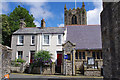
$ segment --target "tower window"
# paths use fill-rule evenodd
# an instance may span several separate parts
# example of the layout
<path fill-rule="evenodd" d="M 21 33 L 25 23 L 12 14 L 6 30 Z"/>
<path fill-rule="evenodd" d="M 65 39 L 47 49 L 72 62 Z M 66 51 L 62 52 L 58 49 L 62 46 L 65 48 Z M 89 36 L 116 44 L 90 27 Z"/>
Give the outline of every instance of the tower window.
<path fill-rule="evenodd" d="M 72 24 L 77 24 L 77 18 L 74 14 L 72 17 Z"/>

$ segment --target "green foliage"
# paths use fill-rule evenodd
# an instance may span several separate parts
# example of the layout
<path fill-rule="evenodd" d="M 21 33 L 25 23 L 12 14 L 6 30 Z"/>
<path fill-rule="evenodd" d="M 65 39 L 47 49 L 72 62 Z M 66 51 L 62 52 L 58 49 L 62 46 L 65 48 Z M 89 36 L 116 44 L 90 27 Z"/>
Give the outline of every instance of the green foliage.
<path fill-rule="evenodd" d="M 30 15 L 28 10 L 27 10 L 19 5 L 18 4 L 18 8 L 17 6 L 13 11 L 14 12 L 11 12 L 8 18 L 10 25 L 11 31 L 13 32 L 17 30 L 18 28 L 19 30 L 19 27 L 20 19 L 24 19 L 24 20 L 26 23 L 26 27 L 35 27 L 37 26 L 33 23 L 34 19 L 33 15 Z"/>
<path fill-rule="evenodd" d="M 24 60 L 20 58 L 19 59 L 18 57 L 17 62 L 24 63 L 26 61 Z"/>
<path fill-rule="evenodd" d="M 44 66 L 45 64 L 46 63 L 51 63 L 52 61 L 51 60 L 52 56 L 51 58 L 52 53 L 51 55 L 49 51 L 40 50 L 42 51 L 37 51 L 39 52 L 35 53 L 33 65 L 34 64 L 38 65 L 36 66 L 41 66 L 39 65 Z"/>
<path fill-rule="evenodd" d="M 8 46 L 12 45 L 11 44 L 11 37 L 13 33 L 14 32 L 20 28 L 19 23 L 20 23 L 20 19 L 24 19 L 24 20 L 26 23 L 26 27 L 36 27 L 36 26 L 33 21 L 34 21 L 34 18 L 32 14 L 29 14 L 29 11 L 26 9 L 20 6 L 16 7 L 13 11 L 14 12 L 12 12 L 8 15 L 3 15 L 5 14 L 1 15 L 0 16 L 0 20 L 1 18 L 0 23 L 2 23 L 2 44 Z M 1 34 L 0 36 L 1 38 Z"/>
<path fill-rule="evenodd" d="M 26 61 L 20 58 L 18 59 L 14 59 L 16 60 L 11 61 L 11 65 L 16 67 L 20 67 L 21 64 L 25 62 L 26 62 Z"/>
<path fill-rule="evenodd" d="M 2 22 L 1 21 L 0 23 L 2 23 L 2 40 L 2 44 L 5 45 L 9 46 L 11 44 L 9 43 L 11 39 L 10 36 L 11 38 L 10 34 L 11 36 L 11 31 L 9 26 L 8 17 L 9 16 L 2 14 L 4 15 L 0 15 L 1 18 L 2 16 Z"/>

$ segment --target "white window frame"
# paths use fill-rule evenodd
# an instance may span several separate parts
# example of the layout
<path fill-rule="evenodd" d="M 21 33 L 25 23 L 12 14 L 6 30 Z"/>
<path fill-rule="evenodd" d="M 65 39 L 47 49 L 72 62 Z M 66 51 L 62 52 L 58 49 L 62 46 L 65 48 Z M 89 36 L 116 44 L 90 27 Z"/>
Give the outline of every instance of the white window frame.
<path fill-rule="evenodd" d="M 62 45 L 62 34 L 58 34 L 57 37 L 57 45 Z M 61 36 L 61 43 L 59 43 L 59 36 Z"/>
<path fill-rule="evenodd" d="M 35 45 L 35 35 L 33 35 L 31 35 L 31 41 L 31 45 Z M 33 39 L 32 39 L 33 36 L 34 36 L 34 39 Z M 34 40 L 34 42 L 33 44 L 33 40 Z"/>
<path fill-rule="evenodd" d="M 17 60 L 19 58 L 18 55 L 19 57 L 18 51 L 19 53 L 19 51 L 18 50 L 17 53 Z M 24 51 L 20 51 L 21 52 L 22 52 L 22 58 L 20 59 L 23 59 L 23 52 Z"/>
<path fill-rule="evenodd" d="M 50 44 L 50 35 L 48 34 L 44 34 L 43 37 L 43 45 L 51 45 Z M 49 36 L 49 43 L 47 44 L 45 42 L 45 36 Z"/>
<path fill-rule="evenodd" d="M 24 39 L 24 35 L 20 35 L 18 37 L 18 45 L 23 45 L 24 43 Z M 23 36 L 23 39 L 22 38 L 21 40 L 23 40 L 23 44 L 22 42 L 21 44 L 20 42 L 20 37 Z"/>

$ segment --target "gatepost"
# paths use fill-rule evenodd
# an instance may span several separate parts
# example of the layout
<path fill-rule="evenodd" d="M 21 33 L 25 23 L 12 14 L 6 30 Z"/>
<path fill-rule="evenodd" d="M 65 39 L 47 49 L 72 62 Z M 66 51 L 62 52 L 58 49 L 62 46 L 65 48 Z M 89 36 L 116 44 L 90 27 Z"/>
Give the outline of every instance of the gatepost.
<path fill-rule="evenodd" d="M 64 50 L 63 57 L 63 61 L 62 59 L 63 63 L 63 74 L 66 75 L 75 75 L 75 57 L 74 59 L 75 55 L 75 44 L 74 44 L 69 41 L 66 42 L 66 43 L 62 45 L 63 47 L 63 52 Z"/>

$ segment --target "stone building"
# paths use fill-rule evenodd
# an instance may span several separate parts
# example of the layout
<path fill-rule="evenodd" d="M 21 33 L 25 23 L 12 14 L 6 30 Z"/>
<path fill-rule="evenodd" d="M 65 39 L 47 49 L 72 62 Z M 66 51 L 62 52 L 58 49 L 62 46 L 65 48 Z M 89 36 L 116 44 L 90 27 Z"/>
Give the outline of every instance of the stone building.
<path fill-rule="evenodd" d="M 76 53 L 74 54 L 72 53 L 74 52 L 68 52 L 67 57 L 68 55 L 68 59 L 63 61 L 66 61 L 69 66 L 67 67 L 67 71 L 69 72 L 65 73 L 64 74 L 65 70 L 63 68 L 63 74 L 73 75 L 82 74 L 90 76 L 100 76 L 101 74 L 101 70 L 103 65 L 102 52 L 102 48 L 101 31 L 101 26 L 99 25 L 87 25 L 87 19 L 85 6 L 83 1 L 82 5 L 82 8 L 76 8 L 78 9 L 73 8 L 72 11 L 70 8 L 68 11 L 65 4 L 64 10 L 64 14 L 65 22 L 64 21 L 65 26 L 67 29 L 67 33 L 66 42 L 70 41 L 71 44 L 76 44 L 75 48 L 74 48 Z M 72 61 L 72 59 L 74 63 L 74 67 Z M 73 59 L 72 55 L 73 56 L 74 56 L 74 61 Z M 72 70 L 75 70 L 73 73 Z M 64 64 L 64 62 L 63 62 L 64 66 L 66 63 Z M 73 66 L 70 66 L 71 64 Z M 84 67 L 87 66 L 87 68 Z M 73 68 L 75 69 L 72 69 Z"/>
<path fill-rule="evenodd" d="M 71 11 L 71 7 L 68 11 L 65 4 L 64 11 L 64 21 L 65 19 L 64 24 L 67 25 L 76 25 L 74 24 L 81 25 L 87 25 L 87 21 L 86 12 L 85 6 L 83 1 L 82 8 L 79 8 L 79 6 L 76 10 L 74 7 Z"/>
<path fill-rule="evenodd" d="M 10 73 L 10 67 L 12 54 L 12 49 L 6 46 L 4 46 L 0 44 L 0 80 L 2 76 L 3 77 L 6 72 L 9 73 Z"/>
<path fill-rule="evenodd" d="M 103 80 L 120 80 L 120 54 L 119 54 L 120 52 L 120 1 L 118 0 L 119 2 L 103 2 L 103 10 L 101 14 L 101 20 L 102 36 L 102 40 L 103 44 L 102 42 L 103 50 L 103 61 L 104 59 L 103 63 L 104 61 L 103 69 L 104 73 L 102 74 L 104 74 L 104 78 L 106 78 Z"/>
<path fill-rule="evenodd" d="M 57 73 L 66 74 L 64 68 L 61 66 L 64 66 L 64 61 L 67 61 L 68 63 L 68 67 L 70 68 L 67 68 L 68 72 L 70 75 L 81 74 L 96 76 L 98 74 L 100 77 L 101 71 L 100 73 L 103 64 L 102 57 L 102 51 L 101 32 L 101 26 L 99 25 L 87 25 L 87 20 L 86 11 L 84 3 L 82 4 L 82 8 L 79 8 L 71 10 L 72 9 L 67 10 L 66 6 L 66 4 L 64 9 L 65 27 L 45 27 L 45 22 L 43 18 L 41 21 L 41 27 L 29 27 L 31 28 L 25 27 L 25 23 L 21 21 L 20 24 L 23 24 L 20 29 L 13 33 L 12 38 L 12 43 L 11 45 L 13 49 L 13 54 L 12 58 L 13 60 L 16 59 L 21 58 L 25 60 L 29 63 L 31 63 L 35 52 L 41 50 L 46 50 L 53 54 L 52 57 L 52 61 L 56 63 L 56 71 Z M 72 53 L 71 55 L 72 51 L 65 55 L 69 58 L 65 60 L 64 59 L 64 50 L 62 44 L 67 44 L 65 43 L 69 42 L 72 44 L 76 43 L 75 44 L 73 52 L 74 50 L 73 56 Z M 92 74 L 90 73 L 94 71 L 95 73 Z M 86 66 L 87 66 L 87 68 L 83 67 Z M 89 66 L 90 68 L 90 69 L 88 68 Z M 74 63 L 73 61 L 74 59 Z M 70 65 L 69 63 L 70 61 Z"/>

